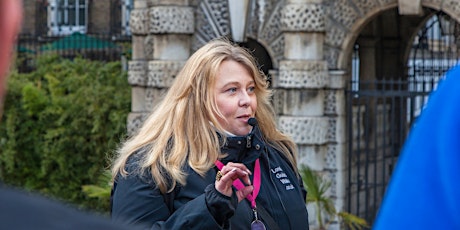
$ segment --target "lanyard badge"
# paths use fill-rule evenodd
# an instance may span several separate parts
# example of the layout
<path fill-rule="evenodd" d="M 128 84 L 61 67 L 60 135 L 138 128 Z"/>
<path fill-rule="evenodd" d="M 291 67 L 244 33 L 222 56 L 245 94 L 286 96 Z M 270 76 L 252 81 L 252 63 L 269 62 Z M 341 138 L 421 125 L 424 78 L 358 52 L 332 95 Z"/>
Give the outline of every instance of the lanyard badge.
<path fill-rule="evenodd" d="M 261 183 L 261 179 L 260 164 L 259 159 L 256 159 L 254 170 L 253 184 L 254 188 L 253 192 L 252 193 L 247 195 L 246 199 L 251 203 L 251 205 L 254 215 L 254 219 L 251 224 L 251 229 L 254 230 L 265 230 L 266 228 L 262 221 L 258 219 L 256 203 L 256 198 L 259 192 Z M 245 185 L 238 179 L 233 181 L 233 186 L 238 190 L 242 189 Z M 217 160 L 215 164 L 218 168 L 220 171 L 223 167 L 225 165 L 221 162 Z"/>

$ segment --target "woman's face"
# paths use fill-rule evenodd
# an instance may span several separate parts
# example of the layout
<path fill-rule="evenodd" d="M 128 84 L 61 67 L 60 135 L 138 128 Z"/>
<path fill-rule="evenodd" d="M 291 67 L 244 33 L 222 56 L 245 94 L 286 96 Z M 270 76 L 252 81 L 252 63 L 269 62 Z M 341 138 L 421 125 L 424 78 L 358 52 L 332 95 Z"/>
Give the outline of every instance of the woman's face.
<path fill-rule="evenodd" d="M 233 60 L 226 60 L 221 63 L 216 79 L 216 82 L 214 88 L 216 102 L 219 110 L 225 119 L 223 119 L 217 116 L 220 124 L 226 131 L 239 136 L 243 136 L 248 134 L 252 128 L 247 122 L 249 118 L 254 117 L 257 106 L 257 103 L 255 91 L 255 83 L 253 78 L 245 67 L 241 64 Z"/>

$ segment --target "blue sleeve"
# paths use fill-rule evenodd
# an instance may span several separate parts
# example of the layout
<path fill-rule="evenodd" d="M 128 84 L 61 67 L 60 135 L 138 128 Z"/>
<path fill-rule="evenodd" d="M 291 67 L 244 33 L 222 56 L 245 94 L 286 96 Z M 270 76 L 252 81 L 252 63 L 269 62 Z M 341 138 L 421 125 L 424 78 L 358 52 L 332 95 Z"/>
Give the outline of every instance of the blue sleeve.
<path fill-rule="evenodd" d="M 398 229 L 460 229 L 460 101 L 460 67 L 456 67 L 447 73 L 445 80 L 441 81 L 437 89 L 430 95 L 427 105 L 417 120 L 410 133 L 397 164 L 375 223 L 374 230 Z"/>

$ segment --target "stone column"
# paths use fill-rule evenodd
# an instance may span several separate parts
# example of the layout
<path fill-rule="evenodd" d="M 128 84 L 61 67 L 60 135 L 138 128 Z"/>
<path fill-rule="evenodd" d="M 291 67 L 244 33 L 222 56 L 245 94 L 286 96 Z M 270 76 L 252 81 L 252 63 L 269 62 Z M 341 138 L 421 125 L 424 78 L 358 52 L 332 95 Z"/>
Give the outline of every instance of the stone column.
<path fill-rule="evenodd" d="M 285 41 L 284 56 L 279 65 L 278 75 L 274 77 L 274 86 L 277 92 L 277 111 L 279 115 L 279 125 L 280 129 L 292 136 L 299 147 L 299 165 L 305 165 L 327 176 L 332 183 L 330 194 L 332 198 L 336 200 L 336 207 L 341 211 L 343 199 L 336 199 L 339 195 L 343 197 L 344 192 L 339 192 L 343 186 L 338 185 L 339 181 L 343 184 L 343 180 L 337 178 L 345 175 L 342 153 L 346 148 L 345 142 L 344 89 L 343 73 L 332 73 L 340 76 L 330 76 L 323 51 L 325 36 L 325 7 L 322 0 L 287 0 L 281 12 L 281 28 Z M 309 205 L 308 209 L 310 213 L 310 224 L 316 225 L 315 215 L 316 209 Z M 338 222 L 331 224 L 332 228 L 338 227 Z"/>
<path fill-rule="evenodd" d="M 149 28 L 148 24 L 149 20 L 147 0 L 134 0 L 134 7 L 130 16 L 130 24 L 132 35 L 132 60 L 128 62 L 128 81 L 132 88 L 132 98 L 131 111 L 128 116 L 128 133 L 131 133 L 141 125 L 146 111 L 145 107 L 146 101 L 146 92 L 147 72 L 148 62 L 151 56 L 151 50 L 146 47 L 148 39 Z"/>
<path fill-rule="evenodd" d="M 299 164 L 304 164 L 317 170 L 322 170 L 324 166 L 324 155 L 327 149 L 328 118 L 325 114 L 324 108 L 325 102 L 325 88 L 328 84 L 327 62 L 323 59 L 323 49 L 325 25 L 323 4 L 317 0 L 288 0 L 281 13 L 281 29 L 285 40 L 284 59 L 280 61 L 278 75 L 274 77 L 274 86 L 278 92 L 278 96 L 282 99 L 279 120 L 280 128 L 291 135 L 300 148 Z"/>
<path fill-rule="evenodd" d="M 188 1 L 170 0 L 135 0 L 135 7 L 131 16 L 131 22 L 136 22 L 132 25 L 133 37 L 133 59 L 129 64 L 129 75 L 130 83 L 133 87 L 132 110 L 128 118 L 128 133 L 136 130 L 144 120 L 146 115 L 151 112 L 161 99 L 161 95 L 170 87 L 174 78 L 178 72 L 190 55 L 191 47 L 191 36 L 194 31 L 194 12 L 193 7 L 190 7 Z M 136 25 L 142 24 L 142 26 L 137 26 L 143 30 L 138 31 Z"/>

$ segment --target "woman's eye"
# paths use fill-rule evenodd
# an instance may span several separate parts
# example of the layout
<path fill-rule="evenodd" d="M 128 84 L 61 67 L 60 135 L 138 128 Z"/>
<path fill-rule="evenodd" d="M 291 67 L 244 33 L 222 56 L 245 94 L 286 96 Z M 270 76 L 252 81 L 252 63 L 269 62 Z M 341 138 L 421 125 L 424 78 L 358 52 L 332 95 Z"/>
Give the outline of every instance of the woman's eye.
<path fill-rule="evenodd" d="M 253 86 L 248 88 L 248 92 L 254 92 L 255 91 L 255 87 Z"/>
<path fill-rule="evenodd" d="M 227 91 L 233 93 L 237 91 L 237 88 L 234 87 L 232 88 L 227 89 Z"/>

